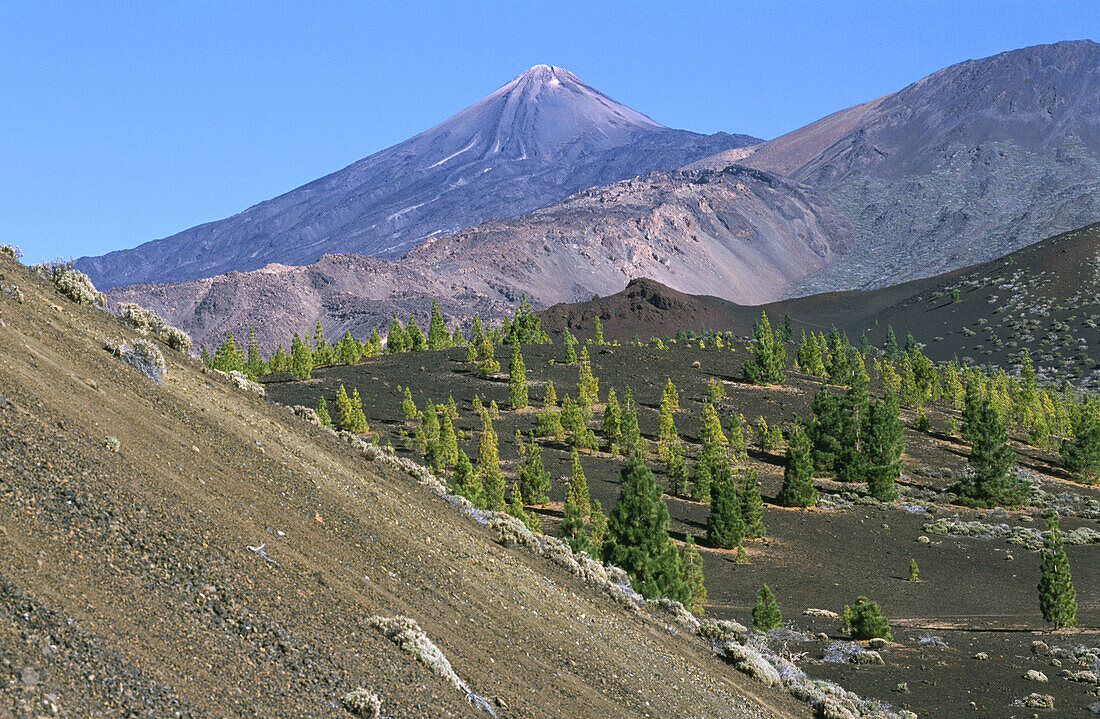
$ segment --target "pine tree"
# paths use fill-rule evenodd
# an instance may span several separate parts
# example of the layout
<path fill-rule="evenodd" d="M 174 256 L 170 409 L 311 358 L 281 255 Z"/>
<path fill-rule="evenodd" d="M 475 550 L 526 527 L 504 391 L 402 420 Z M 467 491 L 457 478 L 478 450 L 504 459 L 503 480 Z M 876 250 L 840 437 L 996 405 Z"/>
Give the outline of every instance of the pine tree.
<path fill-rule="evenodd" d="M 367 347 L 369 356 L 374 356 L 381 354 L 383 345 L 379 334 L 376 328 L 372 328 L 371 333 L 368 339 Z"/>
<path fill-rule="evenodd" d="M 849 374 L 851 385 L 840 401 L 840 448 L 835 460 L 834 471 L 837 480 L 843 482 L 862 482 L 866 472 L 866 457 L 863 445 L 865 437 L 870 401 L 868 390 L 868 377 L 861 364 L 857 363 L 854 367 L 850 367 Z"/>
<path fill-rule="evenodd" d="M 581 511 L 583 516 L 588 516 L 591 511 L 588 484 L 575 447 L 571 451 L 571 459 L 572 469 L 567 489 L 566 501 L 574 503 Z"/>
<path fill-rule="evenodd" d="M 250 328 L 248 337 L 247 354 L 246 373 L 252 380 L 262 375 L 266 372 L 266 368 L 260 352 L 254 326 Z"/>
<path fill-rule="evenodd" d="M 780 337 L 773 333 L 765 311 L 759 320 L 754 324 L 752 344 L 750 348 L 751 356 L 744 364 L 744 376 L 748 382 L 759 385 L 774 384 L 782 384 L 785 378 L 783 372 L 786 356 L 786 351 Z"/>
<path fill-rule="evenodd" d="M 699 461 L 705 463 L 712 477 L 720 466 L 728 466 L 728 440 L 722 430 L 721 424 L 714 406 L 708 402 L 704 402 L 700 433 L 701 449 L 699 455 Z"/>
<path fill-rule="evenodd" d="M 886 333 L 886 340 L 884 346 L 884 353 L 886 357 L 891 360 L 895 360 L 898 359 L 901 353 L 899 347 L 892 325 L 888 325 Z"/>
<path fill-rule="evenodd" d="M 593 319 L 594 336 L 596 345 L 601 346 L 605 344 L 602 324 L 599 317 L 595 316 Z"/>
<path fill-rule="evenodd" d="M 1100 413 L 1084 408 L 1074 427 L 1074 439 L 1065 442 L 1062 448 L 1062 456 L 1064 465 L 1069 472 L 1080 481 L 1092 483 L 1100 481 Z"/>
<path fill-rule="evenodd" d="M 762 510 L 763 502 L 759 488 L 757 471 L 753 467 L 744 472 L 739 492 L 740 508 L 744 529 L 744 536 L 748 538 L 756 538 L 763 537 L 766 532 L 763 520 L 763 514 Z"/>
<path fill-rule="evenodd" d="M 467 344 L 466 339 L 463 335 L 460 327 L 456 326 L 450 340 L 452 346 L 462 346 Z"/>
<path fill-rule="evenodd" d="M 316 366 L 322 366 L 334 364 L 335 359 L 335 354 L 332 346 L 325 338 L 322 326 L 319 319 L 315 328 L 314 343 L 314 360 Z"/>
<path fill-rule="evenodd" d="M 351 417 L 351 423 L 347 430 L 358 434 L 367 432 L 369 428 L 362 405 L 361 399 L 357 389 L 354 389 L 350 400 L 352 412 Z"/>
<path fill-rule="evenodd" d="M 407 337 L 409 351 L 420 351 L 426 349 L 427 345 L 426 339 L 417 324 L 414 316 L 411 312 L 405 328 L 405 333 Z"/>
<path fill-rule="evenodd" d="M 680 399 L 678 391 L 671 378 L 666 378 L 666 383 L 663 389 L 661 404 L 663 406 L 668 405 L 669 411 L 674 413 L 680 409 Z"/>
<path fill-rule="evenodd" d="M 799 366 L 803 371 L 815 376 L 824 376 L 825 370 L 820 350 L 812 331 L 808 337 L 804 328 L 801 333 L 801 338 L 797 354 L 797 361 Z"/>
<path fill-rule="evenodd" d="M 673 415 L 674 410 L 674 401 L 678 403 L 674 395 L 668 394 L 667 388 L 660 405 L 657 434 L 657 454 L 660 459 L 667 462 L 672 446 L 680 443 Z M 675 393 L 675 387 L 672 392 Z"/>
<path fill-rule="evenodd" d="M 565 346 L 565 353 L 564 360 L 566 364 L 571 364 L 577 361 L 577 357 L 574 346 L 576 342 L 575 337 L 569 331 L 567 328 L 562 331 L 562 339 Z"/>
<path fill-rule="evenodd" d="M 917 563 L 915 559 L 911 558 L 910 560 L 908 581 L 915 582 L 919 581 L 919 569 Z"/>
<path fill-rule="evenodd" d="M 544 390 L 543 405 L 544 409 L 556 409 L 558 401 L 557 400 L 556 392 L 553 381 L 548 381 Z"/>
<path fill-rule="evenodd" d="M 907 331 L 906 336 L 906 340 L 904 350 L 905 354 L 911 354 L 917 350 L 918 346 L 911 332 Z"/>
<path fill-rule="evenodd" d="M 784 474 L 784 483 L 776 498 L 777 502 L 784 506 L 803 507 L 816 506 L 819 494 L 813 484 L 813 464 L 811 456 L 811 445 L 809 437 L 800 425 L 796 423 L 791 429 L 788 444 Z"/>
<path fill-rule="evenodd" d="M 282 344 L 278 343 L 276 350 L 272 354 L 268 361 L 267 366 L 268 371 L 273 373 L 275 372 L 288 371 L 290 363 Z"/>
<path fill-rule="evenodd" d="M 513 343 L 511 347 L 511 356 L 509 366 L 509 393 L 512 410 L 518 410 L 528 406 L 528 391 L 525 366 L 519 347 L 519 343 Z"/>
<path fill-rule="evenodd" d="M 443 411 L 440 427 L 439 441 L 443 467 L 454 465 L 457 461 L 458 457 L 457 439 L 453 424 L 452 416 L 449 411 Z"/>
<path fill-rule="evenodd" d="M 693 613 L 700 615 L 704 614 L 704 606 L 707 600 L 707 595 L 704 580 L 703 565 L 701 556 L 696 546 L 693 538 L 689 535 L 686 540 L 684 545 L 680 552 L 680 558 L 684 582 L 688 587 L 689 599 L 685 604 Z"/>
<path fill-rule="evenodd" d="M 296 331 L 293 336 L 290 363 L 290 372 L 295 379 L 302 380 L 309 379 L 313 368 L 313 353 L 308 344 L 301 339 Z"/>
<path fill-rule="evenodd" d="M 464 497 L 477 508 L 482 509 L 486 507 L 483 488 L 479 475 L 475 471 L 466 453 L 460 450 L 451 486 L 451 493 Z"/>
<path fill-rule="evenodd" d="M 757 602 L 752 612 L 753 620 L 753 627 L 759 631 L 765 632 L 782 626 L 782 615 L 774 595 L 765 583 L 757 593 Z"/>
<path fill-rule="evenodd" d="M 680 602 L 689 601 L 690 589 L 683 580 L 678 551 L 668 534 L 669 516 L 659 485 L 639 454 L 634 453 L 621 472 L 619 500 L 608 518 L 607 537 L 600 552 L 603 560 L 626 571 L 631 578 L 634 589 L 647 599 L 663 595 Z"/>
<path fill-rule="evenodd" d="M 1031 495 L 1030 486 L 1022 479 L 1011 476 L 1010 471 L 1015 459 L 1015 453 L 1009 445 L 1004 423 L 993 406 L 988 393 L 981 397 L 968 420 L 966 432 L 971 439 L 972 445 L 968 463 L 971 473 L 960 482 L 957 492 L 963 500 L 980 507 L 991 507 L 997 505 L 1019 505 Z"/>
<path fill-rule="evenodd" d="M 745 532 L 745 528 L 741 514 L 741 506 L 736 484 L 727 468 L 713 478 L 711 488 L 711 505 L 707 523 L 707 541 L 714 546 L 729 549 L 740 545 Z"/>
<path fill-rule="evenodd" d="M 604 410 L 602 426 L 602 433 L 607 443 L 608 451 L 613 453 L 617 451 L 617 443 L 621 438 L 621 411 L 614 388 L 609 390 L 608 397 Z"/>
<path fill-rule="evenodd" d="M 437 472 L 444 468 L 445 462 L 441 441 L 441 430 L 438 411 L 436 406 L 430 400 L 425 407 L 420 427 L 424 443 L 425 461 L 431 469 Z"/>
<path fill-rule="evenodd" d="M 479 316 L 475 314 L 472 321 L 469 344 L 478 347 L 486 338 L 482 324 Z"/>
<path fill-rule="evenodd" d="M 579 362 L 577 390 L 578 395 L 577 399 L 578 403 L 587 409 L 599 401 L 599 389 L 598 380 L 592 372 L 589 354 L 586 346 L 582 346 L 578 361 Z"/>
<path fill-rule="evenodd" d="M 431 350 L 440 349 L 450 346 L 450 338 L 437 300 L 433 298 L 430 316 L 430 320 L 427 341 L 427 348 Z"/>
<path fill-rule="evenodd" d="M 668 492 L 673 495 L 681 496 L 685 493 L 687 486 L 687 470 L 685 461 L 683 457 L 682 446 L 679 444 L 674 444 L 670 449 L 666 467 L 668 486 Z"/>
<path fill-rule="evenodd" d="M 236 344 L 233 337 L 232 332 L 228 332 L 224 341 L 217 349 L 212 361 L 212 367 L 225 372 L 245 370 L 245 361 Z"/>
<path fill-rule="evenodd" d="M 1045 515 L 1048 529 L 1044 534 L 1044 547 L 1042 553 L 1041 578 L 1038 587 L 1041 611 L 1045 620 L 1053 625 L 1055 629 L 1075 626 L 1077 606 L 1075 589 L 1073 585 L 1067 556 L 1064 550 L 1062 534 L 1060 530 L 1057 515 L 1051 508 Z"/>
<path fill-rule="evenodd" d="M 531 437 L 530 444 L 526 447 L 523 465 L 519 473 L 519 486 L 525 504 L 534 505 L 544 504 L 549 501 L 549 493 L 551 486 L 551 479 L 542 461 L 540 448 Z"/>
<path fill-rule="evenodd" d="M 631 389 L 628 385 L 624 392 L 624 401 L 622 406 L 621 423 L 621 434 L 620 453 L 626 456 L 630 456 L 636 452 L 646 452 L 645 442 L 640 432 L 637 415 L 636 406 L 632 394 Z"/>
<path fill-rule="evenodd" d="M 822 474 L 830 474 L 835 471 L 837 458 L 842 449 L 842 422 L 839 400 L 828 388 L 823 386 L 816 395 L 812 403 L 813 418 L 808 430 L 808 435 L 812 444 L 813 465 L 816 472 Z"/>
<path fill-rule="evenodd" d="M 712 494 L 712 478 L 709 463 L 702 459 L 696 461 L 692 476 L 691 499 L 695 501 L 704 502 L 710 502 Z"/>
<path fill-rule="evenodd" d="M 591 549 L 592 556 L 598 556 L 600 550 L 606 537 L 607 529 L 607 518 L 598 499 L 593 498 L 587 533 Z"/>
<path fill-rule="evenodd" d="M 321 396 L 318 401 L 316 413 L 323 426 L 328 427 L 333 427 L 333 421 L 328 411 L 326 402 L 324 396 Z"/>
<path fill-rule="evenodd" d="M 904 437 L 903 428 L 898 416 L 897 398 L 890 392 L 885 401 L 875 400 L 871 405 L 867 417 L 867 429 L 863 448 L 864 458 L 863 465 L 870 495 L 879 502 L 888 502 L 897 499 L 898 495 L 895 482 L 901 471 L 901 455 L 904 449 Z"/>
<path fill-rule="evenodd" d="M 526 527 L 530 528 L 530 521 L 527 514 L 524 509 L 520 491 L 517 485 L 513 483 L 511 490 L 507 513 L 511 516 L 523 522 Z"/>
<path fill-rule="evenodd" d="M 477 360 L 478 354 L 478 345 L 471 341 L 465 345 L 466 347 L 464 353 L 464 361 L 469 363 Z"/>
<path fill-rule="evenodd" d="M 737 462 L 744 463 L 748 461 L 748 453 L 743 430 L 743 416 L 739 413 L 730 418 L 728 434 L 730 456 Z"/>
<path fill-rule="evenodd" d="M 333 418 L 333 422 L 336 429 L 349 431 L 354 421 L 354 408 L 343 384 L 341 384 L 337 392 L 335 402 L 335 414 Z"/>
<path fill-rule="evenodd" d="M 409 347 L 409 341 L 404 328 L 395 314 L 388 331 L 386 341 L 386 352 L 390 354 L 408 351 Z"/>
<path fill-rule="evenodd" d="M 202 346 L 200 349 L 200 358 L 204 366 L 208 367 L 212 367 L 213 361 L 206 347 Z"/>
<path fill-rule="evenodd" d="M 584 524 L 584 511 L 568 497 L 565 502 L 561 527 L 561 539 L 567 542 L 574 553 L 588 552 L 590 548 Z"/>
<path fill-rule="evenodd" d="M 410 425 L 417 421 L 420 413 L 416 405 L 409 387 L 405 387 L 402 405 L 402 412 L 405 424 Z"/>
<path fill-rule="evenodd" d="M 785 342 L 792 342 L 794 335 L 794 329 L 792 317 L 789 312 L 785 312 L 782 332 L 782 340 Z"/>
<path fill-rule="evenodd" d="M 483 428 L 478 439 L 478 451 L 477 474 L 483 487 L 485 508 L 496 511 L 503 511 L 505 507 L 505 486 L 499 464 L 498 439 L 489 416 L 483 416 Z"/>
<path fill-rule="evenodd" d="M 864 596 L 859 596 L 853 605 L 845 605 L 843 612 L 843 624 L 842 629 L 850 632 L 851 638 L 858 641 L 878 638 L 892 640 L 889 624 L 878 605 Z"/>

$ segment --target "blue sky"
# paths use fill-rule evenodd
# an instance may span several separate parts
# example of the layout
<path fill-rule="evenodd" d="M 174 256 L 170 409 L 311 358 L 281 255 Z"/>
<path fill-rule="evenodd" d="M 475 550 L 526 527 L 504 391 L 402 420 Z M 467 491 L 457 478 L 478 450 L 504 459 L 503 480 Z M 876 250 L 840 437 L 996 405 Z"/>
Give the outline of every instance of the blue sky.
<path fill-rule="evenodd" d="M 216 220 L 315 179 L 436 124 L 537 62 L 565 67 L 599 90 L 669 126 L 704 132 L 731 131 L 771 138 L 839 109 L 885 94 L 950 64 L 1032 44 L 1084 38 L 1100 40 L 1100 4 L 1096 0 L 1048 2 L 763 2 L 747 1 L 654 3 L 624 2 L 274 2 L 8 2 L 0 3 L 0 242 L 20 245 L 30 260 L 97 254 L 169 235 L 205 221 Z"/>

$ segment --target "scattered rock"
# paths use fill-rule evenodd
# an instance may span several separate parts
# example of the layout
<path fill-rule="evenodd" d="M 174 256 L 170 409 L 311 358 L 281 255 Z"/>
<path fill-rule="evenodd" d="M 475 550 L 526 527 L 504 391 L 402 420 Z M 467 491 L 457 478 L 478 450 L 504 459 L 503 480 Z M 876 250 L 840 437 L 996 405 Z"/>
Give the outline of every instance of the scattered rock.
<path fill-rule="evenodd" d="M 1050 654 L 1050 647 L 1044 642 L 1040 640 L 1034 640 L 1031 645 L 1031 653 L 1042 656 L 1046 656 Z"/>
<path fill-rule="evenodd" d="M 1042 682 L 1044 683 L 1048 681 L 1048 677 L 1043 672 L 1031 669 L 1024 674 L 1023 678 L 1030 681 Z"/>
<path fill-rule="evenodd" d="M 1092 671 L 1078 671 L 1076 672 L 1070 672 L 1066 678 L 1071 681 L 1083 683 L 1094 684 L 1098 684 L 1098 674 Z"/>
<path fill-rule="evenodd" d="M 888 644 L 886 640 L 880 637 L 876 637 L 869 640 L 868 644 L 871 650 L 880 650 L 885 648 Z"/>
<path fill-rule="evenodd" d="M 917 542 L 924 544 L 929 544 L 931 540 L 926 536 L 922 535 L 917 538 Z"/>
<path fill-rule="evenodd" d="M 974 655 L 973 659 L 980 661 L 988 661 L 989 657 L 988 653 L 984 652 L 979 652 Z"/>
<path fill-rule="evenodd" d="M 26 688 L 33 688 L 40 682 L 40 674 L 32 667 L 28 666 L 21 669 L 19 677 L 21 685 Z"/>
<path fill-rule="evenodd" d="M 858 665 L 883 665 L 884 661 L 880 653 L 874 650 L 863 650 L 853 655 L 852 662 Z"/>
<path fill-rule="evenodd" d="M 372 692 L 360 687 L 344 695 L 341 699 L 341 705 L 352 715 L 361 719 L 377 719 L 380 715 L 381 699 Z"/>
<path fill-rule="evenodd" d="M 1024 701 L 1024 706 L 1031 708 L 1048 709 L 1053 709 L 1055 700 L 1053 696 L 1048 694 L 1031 693 Z"/>
<path fill-rule="evenodd" d="M 1100 715 L 1100 700 L 1088 706 L 1088 710 L 1095 714 Z"/>
<path fill-rule="evenodd" d="M 802 612 L 804 616 L 822 617 L 832 619 L 838 619 L 839 615 L 835 612 L 828 610 L 816 608 L 808 608 Z"/>
<path fill-rule="evenodd" d="M 775 686 L 781 684 L 781 678 L 777 670 L 760 654 L 751 648 L 727 641 L 723 646 L 720 655 L 731 663 L 737 669 L 768 686 Z"/>

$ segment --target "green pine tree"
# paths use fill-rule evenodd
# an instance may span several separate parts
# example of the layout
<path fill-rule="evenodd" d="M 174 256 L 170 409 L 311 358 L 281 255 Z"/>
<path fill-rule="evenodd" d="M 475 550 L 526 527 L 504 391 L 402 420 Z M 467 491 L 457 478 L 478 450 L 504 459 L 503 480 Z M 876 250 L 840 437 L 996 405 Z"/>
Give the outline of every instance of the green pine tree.
<path fill-rule="evenodd" d="M 565 502 L 561 527 L 561 539 L 567 542 L 574 553 L 588 552 L 590 547 L 584 524 L 584 511 L 568 497 Z"/>
<path fill-rule="evenodd" d="M 470 460 L 464 451 L 460 450 L 451 485 L 451 492 L 465 498 L 477 508 L 482 509 L 486 507 L 483 488 L 479 475 L 475 472 Z"/>
<path fill-rule="evenodd" d="M 341 384 L 337 392 L 335 402 L 335 413 L 332 419 L 334 425 L 337 430 L 349 430 L 354 421 L 354 408 L 343 384 Z"/>
<path fill-rule="evenodd" d="M 587 531 L 592 556 L 598 556 L 599 552 L 606 537 L 607 527 L 607 518 L 598 499 L 592 498 L 592 508 Z"/>
<path fill-rule="evenodd" d="M 528 406 L 528 390 L 526 378 L 526 371 L 523 359 L 520 353 L 520 346 L 518 342 L 511 345 L 511 355 L 509 365 L 509 393 L 512 410 L 518 410 Z"/>
<path fill-rule="evenodd" d="M 881 502 L 893 501 L 899 496 L 894 481 L 900 476 L 901 466 L 901 456 L 904 449 L 904 436 L 902 424 L 898 417 L 897 398 L 889 392 L 885 401 L 876 400 L 871 403 L 867 418 L 867 427 L 863 450 L 865 455 L 863 463 L 869 492 L 872 497 Z"/>
<path fill-rule="evenodd" d="M 323 426 L 328 427 L 333 427 L 333 421 L 328 411 L 326 402 L 324 396 L 320 396 L 318 403 L 316 413 Z"/>
<path fill-rule="evenodd" d="M 1074 423 L 1074 439 L 1066 441 L 1062 447 L 1062 455 L 1064 466 L 1079 481 L 1090 483 L 1100 482 L 1100 412 L 1087 407 L 1082 409 L 1080 418 Z"/>
<path fill-rule="evenodd" d="M 766 632 L 774 628 L 782 627 L 782 617 L 780 609 L 774 595 L 765 583 L 757 593 L 757 602 L 752 612 L 753 620 L 753 627 L 759 631 Z"/>
<path fill-rule="evenodd" d="M 757 470 L 753 467 L 744 472 L 739 492 L 741 514 L 744 527 L 744 536 L 748 538 L 756 538 L 763 537 L 766 532 L 763 520 L 763 514 L 762 510 L 763 502 L 759 487 Z"/>
<path fill-rule="evenodd" d="M 752 345 L 749 350 L 751 355 L 744 365 L 744 376 L 749 383 L 762 385 L 773 384 L 782 384 L 785 378 L 783 371 L 786 359 L 786 351 L 781 337 L 772 331 L 765 311 L 754 325 Z"/>
<path fill-rule="evenodd" d="M 450 338 L 437 300 L 433 298 L 430 316 L 430 320 L 427 341 L 427 348 L 431 350 L 440 349 L 450 346 Z"/>
<path fill-rule="evenodd" d="M 524 463 L 519 473 L 519 486 L 525 504 L 534 505 L 544 504 L 549 501 L 549 493 L 551 486 L 551 479 L 543 463 L 539 445 L 531 438 L 530 444 L 525 448 Z"/>
<path fill-rule="evenodd" d="M 809 437 L 800 425 L 796 423 L 791 429 L 788 444 L 784 474 L 784 483 L 775 500 L 782 506 L 808 507 L 817 505 L 818 494 L 813 484 L 813 464 L 811 456 L 811 446 Z"/>
<path fill-rule="evenodd" d="M 694 613 L 700 615 L 704 614 L 704 606 L 707 600 L 707 596 L 704 579 L 702 558 L 693 539 L 689 534 L 680 553 L 680 558 L 683 575 L 683 580 L 688 587 L 689 593 L 689 600 L 684 604 Z"/>
<path fill-rule="evenodd" d="M 599 317 L 595 316 L 593 320 L 594 335 L 595 343 L 600 346 L 604 345 L 605 343 L 602 324 Z"/>
<path fill-rule="evenodd" d="M 691 499 L 700 502 L 707 502 L 711 501 L 712 491 L 712 478 L 709 463 L 703 459 L 698 459 L 695 464 L 691 479 L 692 483 L 691 492 Z"/>
<path fill-rule="evenodd" d="M 386 339 L 386 352 L 390 354 L 397 353 L 401 353 L 409 350 L 409 341 L 404 327 L 403 327 L 395 314 L 388 331 Z"/>
<path fill-rule="evenodd" d="M 908 581 L 915 582 L 919 581 L 919 569 L 917 563 L 915 559 L 911 558 L 910 560 Z"/>
<path fill-rule="evenodd" d="M 619 500 L 608 518 L 607 535 L 601 551 L 603 560 L 626 571 L 631 579 L 633 588 L 646 598 L 665 596 L 684 603 L 690 599 L 690 589 L 684 580 L 677 549 L 668 534 L 669 518 L 668 510 L 662 498 L 662 490 L 639 454 L 634 453 L 621 471 Z"/>
<path fill-rule="evenodd" d="M 960 482 L 957 488 L 960 498 L 973 506 L 988 507 L 999 505 L 1015 506 L 1024 502 L 1031 494 L 1031 489 L 1026 480 L 1012 475 L 1010 470 L 1015 460 L 1015 453 L 1009 445 L 1004 421 L 993 406 L 990 396 L 987 392 L 978 400 L 971 417 L 967 419 L 966 432 L 972 441 L 971 452 L 968 462 L 971 473 Z"/>
<path fill-rule="evenodd" d="M 608 451 L 613 453 L 617 451 L 617 444 L 621 438 L 621 411 L 614 388 L 609 391 L 603 415 L 602 429 L 602 433 L 607 443 Z"/>
<path fill-rule="evenodd" d="M 886 338 L 884 346 L 884 353 L 887 359 L 894 360 L 898 359 L 901 353 L 892 325 L 888 325 L 886 333 Z"/>
<path fill-rule="evenodd" d="M 864 596 L 859 596 L 853 605 L 845 605 L 843 612 L 843 620 L 842 631 L 848 631 L 854 640 L 867 640 L 875 638 L 881 638 L 890 641 L 892 637 L 888 621 L 877 604 Z"/>
<path fill-rule="evenodd" d="M 571 462 L 572 468 L 567 490 L 567 502 L 571 502 L 581 509 L 583 516 L 588 516 L 591 511 L 588 484 L 575 447 L 571 449 Z"/>
<path fill-rule="evenodd" d="M 668 486 L 668 493 L 677 496 L 683 496 L 687 488 L 687 472 L 686 463 L 683 456 L 682 445 L 676 444 L 670 448 L 669 454 L 666 466 Z"/>
<path fill-rule="evenodd" d="M 245 361 L 236 344 L 233 337 L 232 332 L 228 332 L 226 338 L 216 351 L 212 361 L 212 367 L 225 372 L 245 370 Z"/>
<path fill-rule="evenodd" d="M 315 328 L 314 343 L 314 361 L 316 366 L 322 366 L 334 364 L 335 359 L 335 353 L 333 347 L 325 338 L 322 326 L 319 319 Z"/>
<path fill-rule="evenodd" d="M 842 418 L 839 400 L 828 388 L 823 386 L 816 395 L 812 403 L 813 418 L 807 432 L 812 445 L 812 454 L 814 470 L 820 474 L 831 474 L 835 471 L 837 458 L 842 450 Z"/>
<path fill-rule="evenodd" d="M 562 331 L 562 339 L 565 346 L 565 353 L 564 360 L 566 364 L 571 364 L 577 361 L 577 357 L 574 346 L 576 342 L 575 337 L 569 331 L 567 328 Z"/>
<path fill-rule="evenodd" d="M 295 379 L 302 380 L 309 379 L 314 365 L 313 356 L 313 352 L 307 343 L 301 339 L 296 331 L 293 336 L 290 360 L 290 372 Z"/>
<path fill-rule="evenodd" d="M 266 373 L 267 369 L 261 355 L 254 327 L 250 327 L 248 338 L 247 353 L 247 359 L 245 372 L 252 380 Z"/>
<path fill-rule="evenodd" d="M 741 505 L 736 484 L 727 468 L 712 479 L 711 490 L 711 505 L 707 523 L 707 540 L 711 545 L 722 548 L 731 549 L 740 545 L 745 532 L 745 527 L 741 513 Z"/>
<path fill-rule="evenodd" d="M 408 349 L 411 351 L 421 351 L 427 348 L 427 341 L 417 324 L 414 315 L 410 312 L 409 320 L 405 327 L 405 331 L 408 341 Z"/>
<path fill-rule="evenodd" d="M 454 427 L 451 412 L 445 411 L 442 415 L 440 426 L 439 441 L 443 467 L 454 465 L 457 461 L 458 457 L 457 439 Z"/>
<path fill-rule="evenodd" d="M 484 489 L 484 503 L 486 508 L 496 511 L 505 511 L 505 485 L 499 463 L 499 452 L 497 435 L 487 414 L 483 419 L 483 428 L 478 439 L 478 451 L 477 474 Z"/>
<path fill-rule="evenodd" d="M 212 367 L 213 361 L 206 347 L 202 346 L 200 349 L 200 358 L 204 366 L 208 367 Z"/>
<path fill-rule="evenodd" d="M 1045 515 L 1048 531 L 1044 533 L 1044 547 L 1042 553 L 1041 578 L 1038 587 L 1041 611 L 1044 619 L 1058 629 L 1075 626 L 1077 606 L 1075 589 L 1073 585 L 1067 556 L 1064 550 L 1062 533 L 1059 528 L 1057 515 L 1051 508 Z"/>
<path fill-rule="evenodd" d="M 625 456 L 629 456 L 637 452 L 645 453 L 646 449 L 645 441 L 641 434 L 638 421 L 636 405 L 633 398 L 631 388 L 627 386 L 624 392 L 624 401 L 622 405 L 621 420 L 621 432 L 620 453 Z"/>

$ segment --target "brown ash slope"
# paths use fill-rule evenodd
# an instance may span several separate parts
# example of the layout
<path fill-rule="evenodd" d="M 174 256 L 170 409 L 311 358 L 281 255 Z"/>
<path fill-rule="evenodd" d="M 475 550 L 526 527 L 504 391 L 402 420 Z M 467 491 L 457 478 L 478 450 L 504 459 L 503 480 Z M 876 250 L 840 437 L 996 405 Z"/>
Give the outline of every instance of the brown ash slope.
<path fill-rule="evenodd" d="M 353 253 L 394 258 L 425 237 L 468 227 L 487 219 L 517 216 L 557 200 L 581 188 L 612 182 L 657 170 L 671 170 L 723 150 L 760 142 L 754 137 L 721 133 L 709 136 L 664 127 L 648 117 L 605 96 L 563 68 L 537 65 L 442 123 L 406 141 L 372 155 L 341 170 L 220 221 L 207 223 L 138 247 L 80 259 L 76 264 L 102 288 L 145 282 L 165 282 L 210 277 L 227 272 L 253 270 L 274 262 L 291 265 L 307 265 L 327 253 Z"/>
<path fill-rule="evenodd" d="M 836 113 L 764 144 L 728 152 L 700 162 L 696 166 L 721 167 L 733 162 L 781 173 L 819 190 L 850 218 L 855 228 L 851 252 L 831 269 L 812 278 L 789 294 L 880 287 L 989 260 L 1043 238 L 1100 220 L 1100 44 L 1085 40 L 1024 48 L 950 66 L 892 94 Z"/>
<path fill-rule="evenodd" d="M 330 337 L 348 330 L 365 337 L 373 326 L 384 331 L 394 312 L 423 314 L 436 297 L 449 318 L 465 321 L 476 311 L 486 318 L 511 309 L 524 293 L 537 308 L 616 292 L 632 277 L 647 276 L 686 292 L 720 291 L 727 298 L 744 302 L 776 300 L 786 289 L 835 260 L 850 229 L 845 218 L 808 188 L 773 174 L 741 166 L 719 171 L 702 170 L 662 172 L 583 191 L 517 219 L 488 222 L 453 235 L 431 238 L 395 262 L 353 255 L 328 255 L 306 267 L 269 266 L 260 270 L 165 285 L 141 285 L 117 288 L 109 293 L 111 300 L 139 302 L 188 330 L 199 343 L 218 343 L 228 330 L 239 334 L 254 324 L 263 347 L 272 348 L 294 331 L 311 331 L 319 319 Z"/>
<path fill-rule="evenodd" d="M 366 460 L 350 445 L 254 395 L 245 394 L 164 347 L 170 379 L 159 386 L 102 350 L 104 340 L 137 337 L 104 312 L 73 305 L 18 264 L 0 256 L 0 280 L 23 290 L 25 304 L 0 293 L 0 594 L 1 714 L 22 717 L 47 713 L 44 702 L 54 703 L 61 717 L 134 716 L 348 716 L 338 704 L 341 694 L 361 685 L 382 695 L 386 717 L 483 716 L 457 691 L 365 623 L 372 614 L 414 617 L 474 692 L 494 698 L 498 717 L 653 716 L 808 717 L 806 708 L 749 680 L 713 658 L 709 649 L 623 608 L 571 575 L 524 551 L 497 545 L 486 530 L 404 474 Z M 104 445 L 107 434 L 120 440 L 117 453 Z"/>
<path fill-rule="evenodd" d="M 622 292 L 583 303 L 557 305 L 540 313 L 544 327 L 555 333 L 566 327 L 579 336 L 591 337 L 593 317 L 600 316 L 606 336 L 624 339 L 674 335 L 679 330 L 709 329 L 747 335 L 764 310 L 775 324 L 789 312 L 796 328 L 826 333 L 833 325 L 848 334 L 854 344 L 865 332 L 872 345 L 883 347 L 887 326 L 892 326 L 901 343 L 907 331 L 926 346 L 924 352 L 937 361 L 968 357 L 975 362 L 1012 366 L 1020 350 L 1028 349 L 1042 376 L 1052 380 L 1056 375 L 1100 388 L 1100 223 L 1040 241 L 997 260 L 932 277 L 875 290 L 827 293 L 753 306 L 735 304 L 716 297 L 686 295 L 648 279 L 632 280 Z"/>

